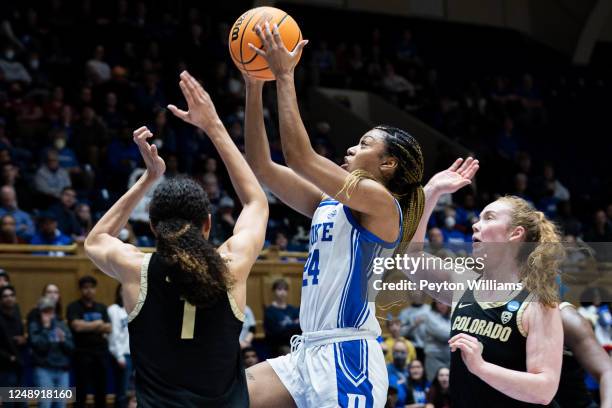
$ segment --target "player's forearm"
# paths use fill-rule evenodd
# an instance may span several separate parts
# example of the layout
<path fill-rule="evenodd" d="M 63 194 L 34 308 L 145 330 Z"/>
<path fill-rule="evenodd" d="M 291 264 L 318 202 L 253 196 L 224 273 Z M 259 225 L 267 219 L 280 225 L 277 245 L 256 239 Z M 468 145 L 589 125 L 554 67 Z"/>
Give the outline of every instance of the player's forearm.
<path fill-rule="evenodd" d="M 94 332 L 98 330 L 99 326 L 99 325 L 98 321 L 86 322 L 88 321 L 81 320 L 77 320 L 72 323 L 72 328 L 77 332 Z"/>
<path fill-rule="evenodd" d="M 408 252 L 418 251 L 422 250 L 427 230 L 428 222 L 440 197 L 440 193 L 428 184 L 424 186 L 425 200 L 425 204 L 423 212 L 417 228 L 409 246 L 408 247 Z"/>
<path fill-rule="evenodd" d="M 245 144 L 246 158 L 248 163 L 258 177 L 271 167 L 272 163 L 263 117 L 263 104 L 262 95 L 263 83 L 258 83 L 248 84 L 247 82 L 246 89 L 245 130 Z"/>
<path fill-rule="evenodd" d="M 609 369 L 601 375 L 599 380 L 600 394 L 600 408 L 612 408 L 612 369 Z"/>
<path fill-rule="evenodd" d="M 264 193 L 260 185 L 245 159 L 230 137 L 220 120 L 215 125 L 210 127 L 207 132 L 211 140 L 215 146 L 221 158 L 225 165 L 236 193 L 243 206 L 253 203 L 259 203 L 267 205 L 267 201 Z"/>
<path fill-rule="evenodd" d="M 302 173 L 302 167 L 315 164 L 314 158 L 317 154 L 312 147 L 307 133 L 300 115 L 293 76 L 293 73 L 278 76 L 276 80 L 278 104 L 280 133 L 283 153 L 288 165 L 298 173 Z"/>
<path fill-rule="evenodd" d="M 113 205 L 95 225 L 88 235 L 85 243 L 86 247 L 95 243 L 95 239 L 102 234 L 107 234 L 116 237 L 124 226 L 127 224 L 130 215 L 136 206 L 151 187 L 156 180 L 146 170 L 136 183 Z"/>
<path fill-rule="evenodd" d="M 486 362 L 485 361 L 481 368 L 474 374 L 495 389 L 512 398 L 529 403 L 546 405 L 550 403 L 556 393 L 559 381 L 559 374 L 555 375 L 551 372 L 536 373 L 522 372 L 508 369 Z"/>

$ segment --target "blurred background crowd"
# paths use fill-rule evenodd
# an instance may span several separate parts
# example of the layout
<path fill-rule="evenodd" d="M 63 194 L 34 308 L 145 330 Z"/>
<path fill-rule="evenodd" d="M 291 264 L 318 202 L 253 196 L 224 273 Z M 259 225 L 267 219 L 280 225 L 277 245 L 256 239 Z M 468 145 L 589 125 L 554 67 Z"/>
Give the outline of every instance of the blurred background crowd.
<path fill-rule="evenodd" d="M 185 68 L 202 80 L 233 140 L 244 149 L 244 83 L 229 57 L 227 39 L 231 22 L 252 4 L 243 0 L 205 10 L 197 2 L 57 0 L 42 2 L 4 0 L 0 9 L 0 242 L 60 245 L 83 241 L 95 222 L 142 174 L 144 167 L 132 138 L 132 130 L 146 124 L 167 164 L 166 178 L 189 174 L 205 188 L 213 207 L 211 240 L 217 245 L 230 237 L 238 208 L 227 175 L 205 133 L 174 119 L 165 108 L 168 103 L 183 104 L 177 76 Z M 470 28 L 391 17 L 369 18 L 348 11 L 331 11 L 322 16 L 317 8 L 287 6 L 311 41 L 296 72 L 298 92 L 306 97 L 309 87 L 320 86 L 373 91 L 465 147 L 481 161 L 481 171 L 472 187 L 442 200 L 431 219 L 428 237 L 432 249 L 453 256 L 452 244 L 471 241 L 471 226 L 483 205 L 502 193 L 524 197 L 558 224 L 567 242 L 612 242 L 612 174 L 608 168 L 612 142 L 608 120 L 612 85 L 610 71 L 573 67 L 550 50 L 493 28 Z M 82 298 L 62 301 L 57 284 L 35 289 L 45 296 L 33 311 L 21 310 L 6 272 L 0 272 L 0 319 L 4 327 L 0 342 L 0 382 L 7 384 L 90 384 L 80 387 L 102 398 L 114 391 L 118 406 L 128 406 L 131 374 L 126 316 L 119 293 L 115 305 L 95 303 L 96 280 L 88 276 L 79 282 Z M 390 394 L 397 398 L 397 406 L 424 407 L 427 402 L 436 408 L 447 407 L 449 307 L 430 302 L 415 293 L 411 307 L 388 319 L 388 337 L 380 340 L 389 364 Z M 241 342 L 247 367 L 262 358 L 287 351 L 290 336 L 299 332 L 299 308 L 287 304 L 288 283 L 280 280 L 273 283 L 274 301 L 265 308 L 264 334 L 255 342 L 255 318 L 249 308 Z M 288 209 L 269 193 L 271 208 L 267 244 L 286 250 L 307 251 L 309 221 Z M 339 163 L 344 154 L 330 143 L 341 131 L 330 121 L 310 121 L 307 109 L 304 116 L 315 150 Z M 147 215 L 148 197 L 141 201 L 119 239 L 141 246 L 155 246 Z M 278 134 L 274 87 L 267 86 L 264 93 L 265 121 L 274 161 L 283 162 Z M 607 303 L 584 303 L 582 313 L 590 319 L 602 344 L 610 343 L 612 321 Z M 465 48 L 439 50 L 441 31 Z M 338 31 L 330 23 L 340 14 L 355 28 Z M 454 157 L 440 151 L 440 162 L 448 166 Z M 466 43 L 481 38 L 481 46 Z"/>

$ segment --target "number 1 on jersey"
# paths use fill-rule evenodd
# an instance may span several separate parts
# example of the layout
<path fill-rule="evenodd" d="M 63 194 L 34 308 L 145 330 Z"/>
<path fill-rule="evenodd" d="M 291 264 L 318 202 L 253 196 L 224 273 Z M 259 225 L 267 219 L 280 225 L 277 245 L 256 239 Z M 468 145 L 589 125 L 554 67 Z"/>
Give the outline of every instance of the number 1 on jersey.
<path fill-rule="evenodd" d="M 182 325 L 181 335 L 181 339 L 194 339 L 195 320 L 196 312 L 196 307 L 188 302 L 187 300 L 183 300 L 184 302 L 184 307 Z"/>
<path fill-rule="evenodd" d="M 304 267 L 304 272 L 303 287 L 308 286 L 309 282 L 309 277 L 312 277 L 311 284 L 316 286 L 318 283 L 318 276 L 320 272 L 319 265 L 319 250 L 315 249 L 309 256 Z"/>

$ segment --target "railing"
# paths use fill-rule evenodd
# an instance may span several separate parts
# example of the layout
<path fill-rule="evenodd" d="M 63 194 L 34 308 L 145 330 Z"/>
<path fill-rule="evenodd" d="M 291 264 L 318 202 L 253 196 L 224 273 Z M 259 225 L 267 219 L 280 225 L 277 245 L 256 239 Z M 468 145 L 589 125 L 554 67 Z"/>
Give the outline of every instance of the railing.
<path fill-rule="evenodd" d="M 15 245 L 1 244 L 0 249 L 0 267 L 8 272 L 16 289 L 18 301 L 24 314 L 37 303 L 43 287 L 48 283 L 54 283 L 59 286 L 64 307 L 79 296 L 77 283 L 79 278 L 86 275 L 93 275 L 98 279 L 97 300 L 108 305 L 114 303 L 117 282 L 99 271 L 87 257 L 82 244 L 62 246 Z M 272 302 L 272 282 L 281 277 L 287 280 L 290 286 L 288 303 L 299 305 L 304 262 L 308 254 L 304 252 L 281 251 L 276 247 L 271 247 L 262 251 L 260 258 L 253 266 L 247 285 L 247 303 L 252 308 L 259 325 L 262 321 L 264 306 Z M 612 293 L 612 262 L 597 262 L 592 259 L 576 263 L 566 264 L 564 268 L 563 282 L 567 287 L 565 299 L 577 304 L 584 290 L 589 287 L 605 287 Z M 389 307 L 379 305 L 378 316 L 385 316 L 390 312 L 394 314 L 409 303 L 409 293 L 400 293 L 391 301 L 387 302 Z M 156 248 L 139 248 L 144 252 L 153 252 Z M 41 253 L 50 253 L 63 256 L 40 256 Z M 400 275 L 398 279 L 404 278 Z"/>
<path fill-rule="evenodd" d="M 0 266 L 10 274 L 11 282 L 16 289 L 18 302 L 24 315 L 36 304 L 46 283 L 55 283 L 60 289 L 64 308 L 72 301 L 79 297 L 77 281 L 84 275 L 93 275 L 98 281 L 96 297 L 98 301 L 108 305 L 114 303 L 117 281 L 100 272 L 86 256 L 83 243 L 63 246 L 0 244 Z M 308 254 L 304 252 L 295 252 L 281 251 L 276 247 L 271 247 L 262 251 L 260 258 L 252 268 L 247 287 L 247 298 L 259 324 L 263 319 L 263 307 L 272 301 L 272 284 L 274 280 L 282 277 L 288 281 L 290 286 L 289 303 L 299 305 L 302 282 L 303 262 Z M 139 249 L 147 253 L 153 252 L 156 248 L 147 247 Z M 43 256 L 50 253 L 56 256 Z"/>
<path fill-rule="evenodd" d="M 0 254 L 32 254 L 52 252 L 53 253 L 62 253 L 70 255 L 85 255 L 83 244 L 75 244 L 59 246 L 60 245 L 40 245 L 18 244 L 0 244 Z M 297 259 L 303 259 L 307 258 L 309 252 L 289 251 L 283 251 L 274 245 L 261 251 L 260 259 L 271 260 L 280 260 L 284 258 Z M 155 251 L 155 247 L 140 247 L 139 249 L 145 253 L 151 253 Z"/>

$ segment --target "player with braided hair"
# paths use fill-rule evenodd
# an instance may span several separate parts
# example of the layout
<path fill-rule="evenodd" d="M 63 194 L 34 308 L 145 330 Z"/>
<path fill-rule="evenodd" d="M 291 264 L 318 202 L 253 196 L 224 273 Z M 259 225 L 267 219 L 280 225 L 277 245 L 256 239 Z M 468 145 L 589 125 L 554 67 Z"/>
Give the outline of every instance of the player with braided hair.
<path fill-rule="evenodd" d="M 247 370 L 251 406 L 346 407 L 362 408 L 385 406 L 388 378 L 383 353 L 376 339 L 381 333 L 372 296 L 368 292 L 367 284 L 372 272 L 372 262 L 377 257 L 392 256 L 400 243 L 409 241 L 417 227 L 424 207 L 424 193 L 421 185 L 424 169 L 422 150 L 415 138 L 403 130 L 389 126 L 377 126 L 364 134 L 356 146 L 350 147 L 341 166 L 316 153 L 312 147 L 300 116 L 293 79 L 293 69 L 297 61 L 298 51 L 290 52 L 281 44 L 277 26 L 272 32 L 267 22 L 265 34 L 260 26 L 255 29 L 264 42 L 263 50 L 254 49 L 266 59 L 276 78 L 282 148 L 288 167 L 277 164 L 271 160 L 263 119 L 262 93 L 263 83 L 245 75 L 247 94 L 245 121 L 246 156 L 257 177 L 287 204 L 307 217 L 312 218 L 309 255 L 304 268 L 301 297 L 300 324 L 304 335 L 292 338 L 292 354 L 265 361 Z"/>

